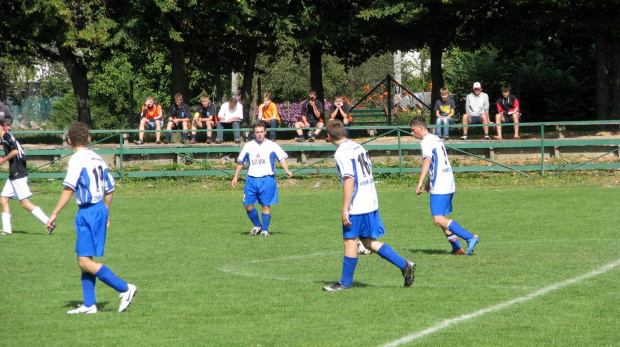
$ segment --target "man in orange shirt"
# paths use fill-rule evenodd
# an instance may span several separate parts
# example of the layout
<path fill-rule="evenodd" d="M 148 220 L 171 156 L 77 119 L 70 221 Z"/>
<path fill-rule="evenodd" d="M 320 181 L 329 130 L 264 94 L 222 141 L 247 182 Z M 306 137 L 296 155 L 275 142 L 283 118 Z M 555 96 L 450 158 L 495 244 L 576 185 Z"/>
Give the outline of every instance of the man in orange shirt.
<path fill-rule="evenodd" d="M 141 109 L 141 119 L 139 127 L 140 132 L 139 135 L 139 139 L 134 142 L 139 145 L 144 144 L 144 130 L 151 130 L 155 129 L 159 131 L 156 134 L 156 144 L 162 144 L 160 139 L 161 135 L 160 131 L 164 123 L 161 106 L 155 102 L 153 96 L 149 95 L 146 98 L 145 103 Z"/>
<path fill-rule="evenodd" d="M 278 113 L 277 106 L 272 100 L 270 93 L 265 93 L 263 103 L 259 105 L 258 110 L 258 119 L 263 121 L 270 129 L 270 134 L 269 139 L 275 142 L 276 138 L 276 132 L 275 128 L 277 128 L 280 117 Z"/>

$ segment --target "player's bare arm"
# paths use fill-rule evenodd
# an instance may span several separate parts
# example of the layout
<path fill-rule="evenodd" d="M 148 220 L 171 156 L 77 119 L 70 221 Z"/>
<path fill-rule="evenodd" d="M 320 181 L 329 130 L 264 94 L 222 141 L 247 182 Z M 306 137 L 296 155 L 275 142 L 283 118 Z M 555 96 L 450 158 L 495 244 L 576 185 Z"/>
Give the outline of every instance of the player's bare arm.
<path fill-rule="evenodd" d="M 289 170 L 288 165 L 286 159 L 282 159 L 284 160 L 280 161 L 280 164 L 285 171 L 286 175 L 287 173 L 288 178 L 291 178 L 293 175 L 293 173 Z"/>
<path fill-rule="evenodd" d="M 424 158 L 424 159 L 419 180 L 416 190 L 416 194 L 419 195 L 425 190 L 429 191 L 428 190 L 429 187 L 425 187 L 424 182 L 424 180 L 430 168 L 431 163 L 431 159 L 429 158 Z M 429 183 L 431 182 L 426 182 Z"/>
<path fill-rule="evenodd" d="M 352 200 L 355 182 L 355 179 L 352 177 L 345 177 L 343 187 L 343 196 L 342 217 L 342 221 L 344 226 L 351 226 L 352 224 L 349 219 L 349 212 L 350 204 Z"/>
<path fill-rule="evenodd" d="M 46 225 L 47 228 L 52 228 L 53 226 L 52 225 L 55 221 L 59 212 L 63 209 L 73 196 L 74 190 L 68 187 L 65 187 L 61 193 L 57 204 L 54 210 L 50 216 Z"/>
<path fill-rule="evenodd" d="M 13 150 L 7 155 L 3 157 L 0 157 L 0 165 L 2 165 L 6 162 L 18 155 L 18 150 L 16 149 L 14 150 Z"/>
<path fill-rule="evenodd" d="M 237 185 L 238 181 L 239 174 L 243 166 L 243 165 L 239 163 L 238 162 L 235 171 L 235 173 L 231 183 L 232 185 L 232 187 L 235 187 Z"/>

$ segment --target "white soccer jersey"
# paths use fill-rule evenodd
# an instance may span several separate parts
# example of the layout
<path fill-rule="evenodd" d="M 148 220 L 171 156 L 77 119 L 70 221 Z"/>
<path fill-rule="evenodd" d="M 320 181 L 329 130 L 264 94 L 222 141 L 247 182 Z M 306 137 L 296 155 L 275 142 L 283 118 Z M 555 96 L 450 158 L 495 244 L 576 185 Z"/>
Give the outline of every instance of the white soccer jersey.
<path fill-rule="evenodd" d="M 355 178 L 354 190 L 349 209 L 349 215 L 356 215 L 368 213 L 378 210 L 378 200 L 372 172 L 372 164 L 366 150 L 359 144 L 350 140 L 346 140 L 340 143 L 335 153 L 335 161 L 342 184 L 346 176 Z"/>
<path fill-rule="evenodd" d="M 430 181 L 430 194 L 447 194 L 454 193 L 455 189 L 455 183 L 452 170 L 443 142 L 435 135 L 429 133 L 424 138 L 421 143 L 423 158 L 431 158 L 431 165 L 428 173 Z"/>
<path fill-rule="evenodd" d="M 103 200 L 104 194 L 112 192 L 115 187 L 115 182 L 113 178 L 109 173 L 108 167 L 101 157 L 90 149 L 85 148 L 77 151 L 70 159 L 67 174 L 63 182 L 64 186 L 69 187 L 75 191 L 76 204 L 80 205 L 95 204 Z"/>
<path fill-rule="evenodd" d="M 279 145 L 272 141 L 266 139 L 261 143 L 259 143 L 254 140 L 245 144 L 236 161 L 242 165 L 248 162 L 249 165 L 247 175 L 253 177 L 258 177 L 271 176 L 275 175 L 275 160 L 279 162 L 289 157 L 288 156 Z"/>

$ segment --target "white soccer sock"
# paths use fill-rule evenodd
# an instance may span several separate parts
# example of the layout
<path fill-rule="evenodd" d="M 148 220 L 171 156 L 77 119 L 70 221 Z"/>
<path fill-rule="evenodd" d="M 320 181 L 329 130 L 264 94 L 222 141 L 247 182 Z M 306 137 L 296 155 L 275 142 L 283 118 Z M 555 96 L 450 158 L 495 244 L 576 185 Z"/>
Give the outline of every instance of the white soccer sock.
<path fill-rule="evenodd" d="M 2 230 L 9 233 L 12 233 L 11 220 L 11 214 L 9 213 L 4 213 L 3 211 L 2 216 Z"/>
<path fill-rule="evenodd" d="M 47 224 L 48 219 L 49 219 L 47 215 L 43 212 L 41 208 L 37 206 L 35 209 L 33 209 L 31 213 L 44 224 Z"/>

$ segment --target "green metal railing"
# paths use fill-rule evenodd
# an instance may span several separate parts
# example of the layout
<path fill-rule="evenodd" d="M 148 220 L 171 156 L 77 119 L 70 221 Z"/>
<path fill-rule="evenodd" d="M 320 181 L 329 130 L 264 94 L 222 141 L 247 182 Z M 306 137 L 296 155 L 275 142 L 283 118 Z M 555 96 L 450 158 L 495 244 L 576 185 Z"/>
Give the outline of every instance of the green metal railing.
<path fill-rule="evenodd" d="M 604 169 L 620 169 L 620 159 L 609 163 L 591 163 L 602 157 L 620 151 L 620 137 L 564 138 L 549 139 L 546 135 L 549 130 L 558 127 L 578 127 L 611 125 L 620 127 L 620 121 L 583 121 L 581 122 L 557 122 L 519 123 L 522 128 L 539 129 L 540 138 L 530 139 L 495 141 L 482 140 L 446 141 L 445 146 L 449 151 L 485 161 L 487 165 L 479 166 L 453 166 L 453 172 L 510 171 L 525 176 L 529 176 L 527 172 L 538 172 L 543 176 L 547 170 Z M 114 171 L 115 178 L 130 177 L 194 176 L 209 175 L 232 175 L 235 171 L 223 169 L 204 160 L 195 159 L 193 155 L 200 154 L 215 155 L 240 153 L 242 146 L 231 143 L 216 145 L 127 145 L 123 144 L 131 135 L 138 134 L 138 130 L 95 130 L 91 131 L 93 136 L 106 135 L 90 145 L 97 153 L 118 156 L 118 171 Z M 421 172 L 419 167 L 407 167 L 404 157 L 406 151 L 420 151 L 420 143 L 416 140 L 404 141 L 403 136 L 411 137 L 410 127 L 406 126 L 352 126 L 350 130 L 364 130 L 373 129 L 378 131 L 378 135 L 362 142 L 368 151 L 396 151 L 398 155 L 398 165 L 394 167 L 381 167 L 377 165 L 373 170 L 376 173 L 390 173 L 401 174 Z M 125 158 L 130 155 L 174 155 L 202 165 L 205 169 L 201 170 L 187 170 L 133 171 L 125 169 Z M 546 149 L 557 147 L 581 147 L 600 146 L 610 147 L 610 150 L 583 163 L 563 165 L 546 163 L 545 158 Z M 476 150 L 505 149 L 513 148 L 540 148 L 540 162 L 535 165 L 505 165 L 491 158 L 484 157 L 471 152 Z M 64 178 L 64 172 L 38 172 L 41 168 L 52 165 L 73 153 L 70 147 L 66 146 L 48 145 L 29 150 L 26 145 L 26 156 L 53 157 L 50 161 L 31 170 L 31 178 Z M 293 153 L 332 152 L 336 149 L 332 144 L 323 142 L 305 143 L 288 142 L 278 142 L 286 152 Z M 335 168 L 318 167 L 319 164 L 333 157 L 328 156 L 309 164 L 306 164 L 292 171 L 297 174 L 326 173 L 336 173 Z M 23 135 L 54 135 L 60 138 L 66 132 L 58 131 L 13 132 L 19 138 Z M 296 128 L 277 128 L 278 133 L 291 132 Z M 377 140 L 393 136 L 394 141 L 386 142 Z M 464 127 L 461 125 L 449 125 L 452 130 Z M 115 138 L 119 139 L 111 144 L 102 144 Z M 251 132 L 249 128 L 241 128 L 240 132 Z M 510 127 L 514 123 L 505 123 L 501 126 Z M 468 126 L 474 128 L 483 126 L 477 124 Z M 278 175 L 282 175 L 283 171 L 279 168 Z M 305 131 L 315 128 L 301 128 Z M 204 128 L 197 131 L 204 134 Z M 0 177 L 7 177 L 7 174 L 0 174 Z M 224 132 L 234 131 L 225 128 Z M 152 133 L 157 131 L 151 130 L 145 132 Z M 172 130 L 177 133 L 183 130 Z"/>

